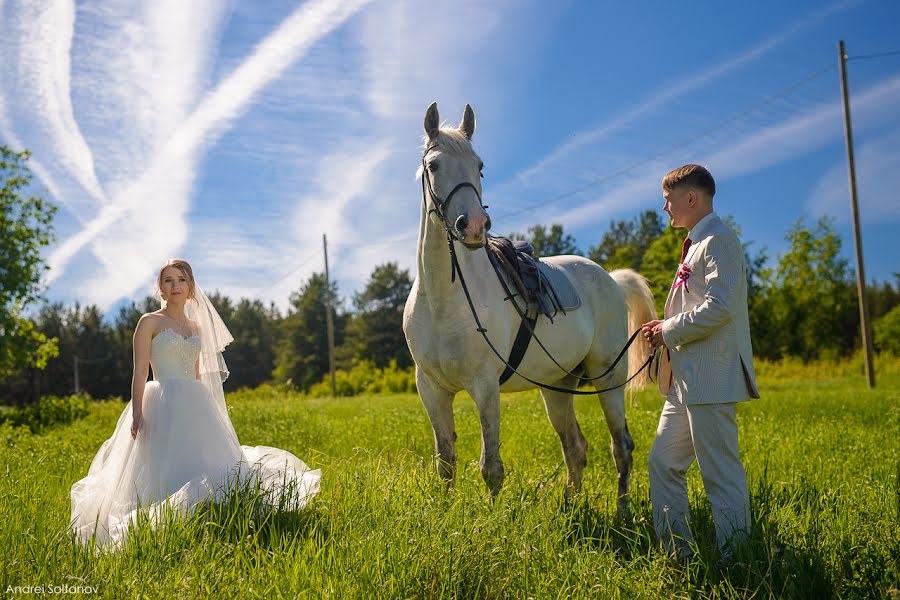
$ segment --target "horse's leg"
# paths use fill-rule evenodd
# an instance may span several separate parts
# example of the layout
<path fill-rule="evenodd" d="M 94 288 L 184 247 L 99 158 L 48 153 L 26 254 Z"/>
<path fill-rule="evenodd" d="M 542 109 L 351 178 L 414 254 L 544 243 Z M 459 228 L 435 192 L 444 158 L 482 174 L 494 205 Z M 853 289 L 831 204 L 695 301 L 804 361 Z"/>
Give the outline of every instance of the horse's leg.
<path fill-rule="evenodd" d="M 607 392 L 599 393 L 600 401 L 611 437 L 610 445 L 612 454 L 615 461 L 618 474 L 618 507 L 621 512 L 628 508 L 628 500 L 629 480 L 632 467 L 632 452 L 635 447 L 627 426 L 625 411 L 624 390 L 621 388 Z M 610 377 L 594 383 L 599 390 L 611 380 L 618 381 L 620 377 Z"/>
<path fill-rule="evenodd" d="M 566 492 L 567 496 L 580 491 L 582 481 L 583 471 L 587 463 L 587 453 L 588 443 L 583 435 L 576 418 L 572 394 L 543 389 L 541 393 L 549 420 L 560 438 L 564 457 L 567 468 L 567 483 Z M 571 387 L 575 382 L 574 378 L 567 378 L 557 385 L 561 387 Z"/>
<path fill-rule="evenodd" d="M 430 380 L 421 369 L 416 368 L 416 382 L 418 391 L 433 428 L 437 463 L 437 472 L 444 481 L 451 485 L 455 477 L 457 455 L 455 448 L 456 435 L 453 408 L 453 399 L 455 395 L 445 390 Z"/>
<path fill-rule="evenodd" d="M 480 462 L 481 474 L 493 497 L 498 494 L 505 476 L 503 463 L 499 453 L 500 405 L 500 397 L 499 386 L 496 380 L 488 376 L 485 383 L 478 384 L 470 391 L 476 403 L 479 413 L 482 432 L 482 444 Z"/>

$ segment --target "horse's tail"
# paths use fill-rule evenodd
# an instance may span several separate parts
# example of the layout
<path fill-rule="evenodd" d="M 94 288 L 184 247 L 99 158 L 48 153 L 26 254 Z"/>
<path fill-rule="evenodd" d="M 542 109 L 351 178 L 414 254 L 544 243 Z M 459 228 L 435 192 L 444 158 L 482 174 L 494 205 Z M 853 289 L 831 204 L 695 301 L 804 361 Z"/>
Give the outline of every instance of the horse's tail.
<path fill-rule="evenodd" d="M 628 315 L 628 332 L 629 336 L 643 324 L 656 318 L 656 311 L 654 299 L 646 278 L 631 269 L 620 269 L 611 271 L 610 275 L 624 293 Z M 628 355 L 629 375 L 648 359 L 650 352 L 649 345 L 640 333 L 629 348 Z M 649 382 L 648 372 L 645 368 L 641 374 L 632 380 L 628 387 L 636 387 L 644 385 Z"/>

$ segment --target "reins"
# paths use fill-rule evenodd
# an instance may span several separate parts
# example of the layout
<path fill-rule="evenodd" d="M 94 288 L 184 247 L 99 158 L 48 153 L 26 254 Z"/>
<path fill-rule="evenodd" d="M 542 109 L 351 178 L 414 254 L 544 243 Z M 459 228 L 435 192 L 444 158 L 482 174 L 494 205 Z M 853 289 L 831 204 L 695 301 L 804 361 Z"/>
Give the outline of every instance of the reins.
<path fill-rule="evenodd" d="M 480 204 L 485 208 L 477 189 L 473 184 L 466 182 L 456 185 L 443 202 L 434 191 L 423 155 L 422 194 L 426 215 L 432 212 L 437 213 L 446 232 L 451 262 L 451 284 L 458 277 L 471 312 L 476 324 L 476 331 L 480 333 L 491 350 L 505 366 L 506 370 L 539 387 L 554 391 L 579 395 L 589 395 L 611 391 L 626 385 L 636 377 L 646 368 L 652 382 L 652 364 L 656 353 L 652 353 L 636 372 L 622 383 L 608 388 L 585 391 L 565 388 L 536 381 L 519 372 L 497 349 L 488 337 L 486 328 L 482 325 L 469 291 L 455 250 L 454 241 L 462 241 L 448 224 L 445 214 L 446 208 L 454 194 L 462 188 L 471 187 L 475 192 Z M 616 366 L 640 333 L 641 329 L 636 330 L 610 366 L 600 375 L 588 378 L 575 374 L 559 364 L 536 335 L 534 329 L 530 324 L 525 324 L 533 338 L 556 366 L 569 376 L 577 378 L 581 382 L 595 381 L 608 375 Z M 506 300 L 510 300 L 517 313 L 524 321 L 525 317 L 510 295 L 503 279 L 485 246 L 490 262 L 508 295 Z M 433 198 L 434 207 L 429 210 L 427 200 L 428 193 Z M 431 150 L 427 147 L 425 155 Z M 426 177 L 428 179 L 426 192 Z"/>

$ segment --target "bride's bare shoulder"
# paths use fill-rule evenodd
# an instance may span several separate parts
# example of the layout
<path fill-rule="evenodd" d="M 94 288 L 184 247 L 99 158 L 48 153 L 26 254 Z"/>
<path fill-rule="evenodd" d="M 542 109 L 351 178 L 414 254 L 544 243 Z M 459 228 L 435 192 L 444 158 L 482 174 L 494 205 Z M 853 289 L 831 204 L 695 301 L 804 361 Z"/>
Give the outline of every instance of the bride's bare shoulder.
<path fill-rule="evenodd" d="M 149 329 L 152 333 L 156 333 L 165 321 L 168 318 L 158 310 L 153 312 L 145 313 L 139 319 L 135 329 L 137 331 L 145 329 Z"/>

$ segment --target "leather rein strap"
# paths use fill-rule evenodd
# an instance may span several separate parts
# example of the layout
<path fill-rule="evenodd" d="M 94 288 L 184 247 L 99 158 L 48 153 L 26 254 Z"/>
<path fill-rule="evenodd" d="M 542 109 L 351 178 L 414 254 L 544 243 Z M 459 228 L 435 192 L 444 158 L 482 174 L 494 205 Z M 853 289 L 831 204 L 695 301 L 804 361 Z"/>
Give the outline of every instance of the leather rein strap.
<path fill-rule="evenodd" d="M 590 391 L 575 390 L 538 382 L 520 373 L 517 369 L 526 352 L 530 339 L 534 339 L 555 364 L 569 376 L 575 377 L 582 382 L 597 380 L 609 374 L 622 358 L 642 330 L 636 330 L 610 366 L 600 375 L 590 378 L 581 377 L 562 367 L 535 334 L 534 330 L 537 319 L 530 320 L 521 311 L 509 295 L 509 291 L 486 246 L 485 250 L 501 284 L 507 292 L 507 296 L 522 320 L 509 361 L 499 352 L 489 338 L 479 318 L 462 272 L 453 241 L 462 241 L 455 233 L 445 217 L 445 209 L 456 192 L 466 187 L 472 187 L 484 209 L 480 193 L 471 182 L 463 182 L 455 186 L 446 199 L 441 200 L 434 191 L 424 157 L 432 148 L 428 147 L 423 155 L 422 192 L 424 205 L 427 211 L 436 213 L 440 219 L 446 232 L 451 262 L 451 284 L 458 276 L 471 312 L 476 324 L 476 331 L 480 333 L 491 350 L 506 367 L 498 382 L 503 384 L 514 374 L 539 387 L 553 391 L 578 395 L 590 395 L 607 392 L 623 387 L 647 368 L 649 376 L 652 372 L 651 366 L 655 356 L 653 352 L 636 372 L 620 384 L 607 388 Z M 433 208 L 428 209 L 428 195 L 432 198 Z"/>

